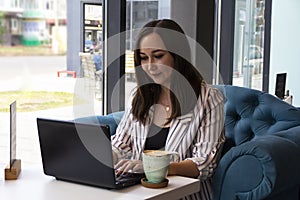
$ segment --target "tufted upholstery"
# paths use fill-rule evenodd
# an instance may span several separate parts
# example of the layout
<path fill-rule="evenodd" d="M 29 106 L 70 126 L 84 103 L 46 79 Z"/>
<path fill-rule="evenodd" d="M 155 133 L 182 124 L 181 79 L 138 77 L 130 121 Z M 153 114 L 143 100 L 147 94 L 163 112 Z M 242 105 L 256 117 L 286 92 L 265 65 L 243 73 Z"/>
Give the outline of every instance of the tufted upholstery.
<path fill-rule="evenodd" d="M 274 96 L 260 91 L 247 88 L 227 85 L 219 85 L 217 89 L 221 90 L 226 100 L 225 105 L 226 131 L 226 136 L 228 141 L 232 146 L 236 146 L 259 136 L 263 136 L 268 135 L 297 126 L 300 126 L 300 118 L 299 109 L 296 108 L 280 100 Z"/>
<path fill-rule="evenodd" d="M 288 104 L 274 96 L 260 91 L 241 87 L 226 85 L 218 85 L 217 88 L 222 91 L 226 101 L 224 109 L 225 113 L 226 133 L 226 141 L 223 151 L 223 155 L 215 174 L 213 181 L 213 185 L 214 199 L 299 199 L 300 171 L 300 110 Z"/>

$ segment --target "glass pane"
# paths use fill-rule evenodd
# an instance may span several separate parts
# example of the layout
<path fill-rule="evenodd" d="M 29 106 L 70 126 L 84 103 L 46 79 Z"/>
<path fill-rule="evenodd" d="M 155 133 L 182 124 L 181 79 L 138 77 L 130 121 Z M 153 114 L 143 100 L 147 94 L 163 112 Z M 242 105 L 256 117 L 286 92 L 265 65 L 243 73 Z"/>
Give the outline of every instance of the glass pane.
<path fill-rule="evenodd" d="M 95 48 L 100 46 L 101 48 L 102 38 L 102 6 L 100 5 L 86 4 L 84 6 L 84 52 L 93 52 Z"/>
<path fill-rule="evenodd" d="M 133 50 L 134 46 L 135 38 L 137 34 L 137 29 L 141 28 L 147 22 L 153 19 L 157 19 L 159 17 L 158 14 L 159 9 L 157 0 L 149 1 L 145 1 L 127 0 L 126 7 L 126 45 L 125 68 L 126 72 L 125 87 L 125 106 L 127 106 L 127 102 L 129 95 L 132 90 L 136 85 L 135 77 L 134 72 L 134 65 Z"/>
<path fill-rule="evenodd" d="M 83 41 L 84 42 L 82 51 L 80 54 L 80 59 L 82 75 L 83 76 L 81 84 L 83 88 L 82 91 L 82 96 L 86 97 L 91 97 L 92 101 L 97 108 L 96 110 L 102 112 L 102 108 L 101 108 L 103 96 L 103 74 L 102 68 L 103 64 L 102 53 L 102 4 L 89 4 L 85 3 L 84 6 L 84 20 Z M 84 113 L 86 110 L 82 109 Z"/>
<path fill-rule="evenodd" d="M 262 90 L 263 68 L 263 59 L 264 37 L 264 33 L 265 21 L 264 16 L 265 4 L 265 0 L 255 0 L 251 1 L 243 0 L 236 0 L 235 20 L 234 45 L 233 72 L 233 85 L 235 85 Z"/>
<path fill-rule="evenodd" d="M 155 19 L 169 18 L 174 20 L 180 24 L 187 35 L 194 39 L 196 38 L 196 26 L 197 0 L 182 1 L 164 0 L 127 0 L 126 5 L 126 48 L 125 65 L 126 69 L 125 90 L 125 106 L 127 106 L 127 102 L 129 95 L 132 90 L 136 85 L 134 70 L 133 51 L 135 40 L 137 33 L 138 29 L 148 22 Z"/>

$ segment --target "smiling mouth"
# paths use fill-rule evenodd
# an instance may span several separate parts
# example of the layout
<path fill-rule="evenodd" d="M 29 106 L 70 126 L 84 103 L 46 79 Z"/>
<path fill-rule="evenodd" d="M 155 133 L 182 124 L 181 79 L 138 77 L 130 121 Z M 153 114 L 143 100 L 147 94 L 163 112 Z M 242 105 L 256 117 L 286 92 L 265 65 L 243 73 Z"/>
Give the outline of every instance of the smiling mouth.
<path fill-rule="evenodd" d="M 157 76 L 161 74 L 162 73 L 157 73 L 153 74 L 149 74 L 152 76 Z"/>

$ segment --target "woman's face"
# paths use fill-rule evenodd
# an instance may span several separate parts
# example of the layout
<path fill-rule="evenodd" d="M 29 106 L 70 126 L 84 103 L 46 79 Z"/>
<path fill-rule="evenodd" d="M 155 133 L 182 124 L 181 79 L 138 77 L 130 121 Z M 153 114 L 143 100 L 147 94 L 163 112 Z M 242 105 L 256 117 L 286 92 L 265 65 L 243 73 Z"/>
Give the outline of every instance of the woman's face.
<path fill-rule="evenodd" d="M 174 63 L 174 59 L 172 55 L 167 51 L 165 46 L 159 35 L 155 33 L 152 33 L 148 35 L 141 39 L 140 46 L 140 54 L 142 69 L 152 78 L 155 83 L 168 87 L 170 86 L 170 80 L 173 69 Z"/>

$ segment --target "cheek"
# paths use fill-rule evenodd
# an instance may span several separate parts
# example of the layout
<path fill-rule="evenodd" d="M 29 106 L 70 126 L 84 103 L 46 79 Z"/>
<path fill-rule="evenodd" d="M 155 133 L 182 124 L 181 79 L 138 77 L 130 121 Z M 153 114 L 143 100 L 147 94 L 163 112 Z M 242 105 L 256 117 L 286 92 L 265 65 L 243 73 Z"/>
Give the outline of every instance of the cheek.
<path fill-rule="evenodd" d="M 171 60 L 170 59 L 168 63 L 166 63 L 167 65 L 167 67 L 165 67 L 165 73 L 168 75 L 166 76 L 171 76 L 174 70 L 173 66 L 174 68 L 174 62 Z"/>
<path fill-rule="evenodd" d="M 174 67 L 174 63 L 173 60 L 165 60 L 167 61 L 163 62 L 164 67 L 164 71 L 166 71 L 168 73 L 172 73 Z"/>
<path fill-rule="evenodd" d="M 173 72 L 173 68 L 172 67 L 168 67 L 165 69 L 165 73 L 167 77 L 170 77 L 171 76 Z"/>
<path fill-rule="evenodd" d="M 141 66 L 144 72 L 149 75 L 149 71 L 147 65 L 141 63 Z"/>
<path fill-rule="evenodd" d="M 140 66 L 141 65 L 143 69 L 146 69 L 149 63 L 145 60 L 141 60 Z"/>
<path fill-rule="evenodd" d="M 163 64 L 171 68 L 173 68 L 174 64 L 174 60 L 172 56 L 170 56 L 166 57 L 163 61 L 162 59 L 162 64 Z"/>

